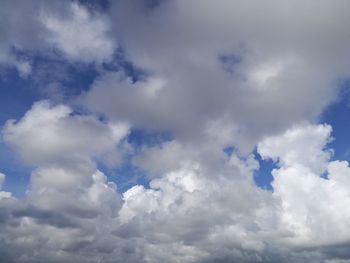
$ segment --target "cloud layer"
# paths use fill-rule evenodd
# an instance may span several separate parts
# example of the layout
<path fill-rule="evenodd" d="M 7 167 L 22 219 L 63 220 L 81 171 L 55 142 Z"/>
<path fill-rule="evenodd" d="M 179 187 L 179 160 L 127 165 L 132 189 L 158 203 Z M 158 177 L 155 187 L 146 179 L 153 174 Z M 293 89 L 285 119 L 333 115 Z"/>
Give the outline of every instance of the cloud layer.
<path fill-rule="evenodd" d="M 5 1 L 0 12 L 0 54 L 1 70 L 16 67 L 20 77 L 40 82 L 40 75 L 34 70 L 39 56 L 44 57 L 48 73 L 56 63 L 67 64 L 78 73 L 92 67 L 95 75 L 90 84 L 57 103 L 47 100 L 38 101 L 18 120 L 8 120 L 1 129 L 1 142 L 11 148 L 20 161 L 31 167 L 30 183 L 24 196 L 20 198 L 3 189 L 6 176 L 0 172 L 0 262 L 186 262 L 191 263 L 222 262 L 347 262 L 350 258 L 347 248 L 349 243 L 350 168 L 348 161 L 334 160 L 329 144 L 332 140 L 332 126 L 318 123 L 319 116 L 339 95 L 340 83 L 348 78 L 350 72 L 349 3 L 344 0 L 251 1 L 229 0 L 212 1 L 186 0 L 164 1 L 122 1 L 90 2 Z M 135 184 L 126 190 L 120 189 L 108 171 L 133 166 L 145 182 Z M 274 162 L 272 191 L 261 189 L 255 184 L 255 177 L 264 173 L 260 166 L 260 159 Z M 168 138 L 160 137 L 155 143 L 145 142 L 133 143 L 132 135 L 141 130 L 145 137 L 168 133 Z M 41 81 L 58 89 L 65 84 L 52 77 Z M 18 8 L 22 3 L 24 12 L 21 20 Z M 74 76 L 84 84 L 84 77 Z"/>

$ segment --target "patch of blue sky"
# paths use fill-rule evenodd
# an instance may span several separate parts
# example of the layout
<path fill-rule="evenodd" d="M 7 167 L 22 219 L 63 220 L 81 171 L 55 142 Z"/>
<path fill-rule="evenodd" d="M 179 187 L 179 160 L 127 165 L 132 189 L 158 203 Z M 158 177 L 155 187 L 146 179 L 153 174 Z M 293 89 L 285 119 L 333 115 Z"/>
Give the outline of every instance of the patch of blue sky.
<path fill-rule="evenodd" d="M 50 84 L 54 83 L 59 85 L 60 91 L 64 95 L 64 99 L 81 94 L 81 92 L 88 90 L 95 79 L 99 74 L 98 70 L 94 64 L 72 63 L 66 60 L 55 57 L 53 59 L 41 56 L 35 56 L 32 60 L 33 71 L 31 75 L 31 79 L 37 86 L 40 90 L 44 92 L 44 95 L 49 95 L 50 91 L 45 92 L 45 90 L 50 88 Z"/>
<path fill-rule="evenodd" d="M 83 5 L 92 11 L 97 11 L 95 10 L 101 9 L 103 11 L 108 10 L 108 9 L 110 5 L 110 1 L 108 0 L 78 0 L 79 4 Z"/>
<path fill-rule="evenodd" d="M 240 64 L 242 61 L 242 57 L 238 55 L 234 54 L 224 54 L 226 55 L 221 55 L 219 56 L 219 60 L 221 63 L 225 71 L 231 74 L 233 74 L 235 73 L 235 69 L 239 63 Z"/>
<path fill-rule="evenodd" d="M 32 69 L 27 78 L 22 79 L 22 81 L 27 81 L 26 85 L 35 90 L 41 91 L 41 96 L 46 97 L 51 94 L 50 85 L 54 83 L 59 85 L 60 91 L 64 97 L 63 99 L 69 99 L 80 94 L 85 91 L 89 90 L 95 79 L 99 76 L 103 75 L 103 73 L 111 71 L 116 72 L 120 71 L 135 81 L 142 79 L 147 75 L 145 71 L 140 68 L 136 67 L 129 61 L 128 61 L 122 48 L 118 48 L 114 54 L 110 61 L 101 64 L 95 63 L 85 63 L 70 61 L 66 59 L 59 52 L 55 51 L 48 52 L 41 54 L 27 52 L 15 50 L 13 52 L 17 58 L 30 63 Z M 21 76 L 13 69 L 9 71 L 16 73 L 10 76 L 10 81 Z M 2 78 L 8 78 L 7 74 L 3 74 Z"/>
<path fill-rule="evenodd" d="M 259 163 L 259 168 L 258 170 L 254 172 L 253 177 L 254 181 L 257 186 L 265 190 L 269 191 L 273 191 L 273 188 L 271 184 L 273 180 L 271 173 L 274 168 L 276 168 L 276 163 L 272 160 L 266 160 L 262 159 L 255 149 L 253 153 L 256 159 Z M 229 156 L 230 156 L 236 151 L 235 147 L 231 146 L 227 147 L 222 150 Z"/>
<path fill-rule="evenodd" d="M 234 146 L 229 146 L 223 149 L 223 151 L 228 155 L 226 156 L 231 156 L 236 150 Z"/>
<path fill-rule="evenodd" d="M 31 106 L 34 102 L 41 99 L 41 94 L 34 86 L 33 81 L 27 78 L 21 78 L 16 69 L 8 67 L 9 68 L 3 68 L 2 74 L 0 74 L 0 127 L 2 127 L 8 119 L 20 119 L 23 115 Z M 23 196 L 29 182 L 29 176 L 32 169 L 24 164 L 15 156 L 14 152 L 0 141 L 0 172 L 6 174 L 6 179 L 2 190 L 11 192 L 16 196 Z"/>
<path fill-rule="evenodd" d="M 135 185 L 142 185 L 146 188 L 149 188 L 149 178 L 146 173 L 146 172 L 133 165 L 130 158 L 127 158 L 122 164 L 116 167 L 110 167 L 100 162 L 99 161 L 97 166 L 99 170 L 103 172 L 107 177 L 109 181 L 116 183 L 118 192 L 122 193 L 126 191 Z"/>
<path fill-rule="evenodd" d="M 6 175 L 6 179 L 2 188 L 3 192 L 4 191 L 12 192 L 13 196 L 20 197 L 24 196 L 25 192 L 28 188 L 29 183 L 30 179 L 30 175 L 33 168 L 24 164 L 13 154 L 12 150 L 7 147 L 7 146 L 2 144 L 0 147 L 0 172 Z"/>
<path fill-rule="evenodd" d="M 136 149 L 141 147 L 144 146 L 152 147 L 153 146 L 159 145 L 165 142 L 170 141 L 173 139 L 171 133 L 166 131 L 160 132 L 155 132 L 149 131 L 142 129 L 138 129 L 132 128 L 127 138 L 128 143 L 132 145 Z"/>
<path fill-rule="evenodd" d="M 348 79 L 344 80 L 340 83 L 340 94 L 338 100 L 331 105 L 325 110 L 320 119 L 320 123 L 326 123 L 331 125 L 333 129 L 332 134 L 333 139 L 328 146 L 334 150 L 334 159 L 350 161 L 350 97 L 350 80 Z"/>
<path fill-rule="evenodd" d="M 127 76 L 131 78 L 133 82 L 135 82 L 144 79 L 151 74 L 151 73 L 135 65 L 128 60 L 124 50 L 122 47 L 119 47 L 116 52 L 115 52 L 113 61 L 110 63 L 105 63 L 103 66 L 105 70 L 116 71 L 121 71 Z"/>
<path fill-rule="evenodd" d="M 6 120 L 11 119 L 18 119 L 30 108 L 34 101 L 39 100 L 41 96 L 39 92 L 34 88 L 32 82 L 26 79 L 20 78 L 16 69 L 12 68 L 6 69 L 6 74 L 1 75 L 0 80 L 0 122 L 2 126 Z"/>
<path fill-rule="evenodd" d="M 271 173 L 273 169 L 277 167 L 275 162 L 274 161 L 270 159 L 266 160 L 262 159 L 260 155 L 255 151 L 255 156 L 259 163 L 259 168 L 254 174 L 254 181 L 257 186 L 265 190 L 269 191 L 273 191 L 272 183 L 273 179 L 272 175 Z"/>
<path fill-rule="evenodd" d="M 145 188 L 149 188 L 150 177 L 147 172 L 135 166 L 132 161 L 133 157 L 135 157 L 143 147 L 151 147 L 155 146 L 160 145 L 165 142 L 172 140 L 172 135 L 168 132 L 153 132 L 147 131 L 143 129 L 131 129 L 130 133 L 126 139 L 128 143 L 132 146 L 133 150 L 130 154 L 124 157 L 123 162 L 117 167 L 109 167 L 99 162 L 97 167 L 107 176 L 109 180 L 114 182 L 117 184 L 119 192 L 123 192 L 127 190 L 131 187 L 135 185 L 143 185 Z"/>

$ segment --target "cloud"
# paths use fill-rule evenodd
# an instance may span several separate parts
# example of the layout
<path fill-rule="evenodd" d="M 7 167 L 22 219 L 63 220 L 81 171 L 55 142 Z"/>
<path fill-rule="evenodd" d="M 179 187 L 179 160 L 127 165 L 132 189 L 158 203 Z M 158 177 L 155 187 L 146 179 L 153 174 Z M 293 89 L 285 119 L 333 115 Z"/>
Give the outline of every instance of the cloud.
<path fill-rule="evenodd" d="M 47 36 L 46 41 L 58 48 L 67 58 L 74 61 L 91 62 L 97 61 L 95 62 L 111 61 L 114 52 L 115 46 L 113 39 L 108 36 L 109 25 L 108 18 L 99 13 L 91 14 L 88 9 L 75 2 L 71 3 L 67 14 L 53 14 L 49 12 L 42 12 L 41 17 L 42 22 L 49 32 Z"/>
<path fill-rule="evenodd" d="M 124 123 L 103 123 L 93 116 L 81 115 L 73 115 L 73 111 L 70 107 L 62 105 L 53 106 L 47 101 L 42 101 L 34 104 L 31 110 L 28 111 L 22 119 L 18 121 L 12 120 L 7 121 L 3 130 L 3 140 L 10 145 L 17 151 L 21 158 L 31 164 L 39 165 L 51 162 L 74 162 L 78 159 L 84 159 L 86 156 L 91 157 L 99 157 L 103 155 L 113 157 L 117 157 L 116 152 L 118 144 L 128 133 L 128 125 Z"/>
<path fill-rule="evenodd" d="M 0 46 L 0 64 L 16 66 L 23 75 L 30 74 L 30 62 L 15 55 L 20 51 L 58 57 L 80 66 L 77 62 L 92 63 L 97 75 L 90 86 L 78 91 L 78 99 L 69 98 L 60 104 L 44 101 L 37 102 L 18 120 L 8 120 L 1 131 L 2 139 L 21 159 L 32 167 L 28 188 L 23 198 L 12 197 L 10 193 L 0 191 L 0 262 L 172 262 L 196 263 L 211 262 L 345 262 L 350 256 L 347 250 L 349 239 L 350 168 L 347 161 L 333 160 L 333 150 L 329 149 L 332 127 L 326 124 L 316 124 L 321 112 L 338 97 L 338 81 L 349 76 L 349 2 L 341 0 L 327 1 L 297 0 L 293 2 L 272 0 L 264 1 L 221 0 L 216 2 L 203 0 L 145 1 L 122 1 L 108 2 L 105 9 L 93 10 L 89 3 L 30 1 L 23 4 L 23 19 L 18 19 L 18 9 L 9 1 L 4 2 L 1 34 L 5 37 Z M 147 183 L 134 185 L 122 192 L 108 175 L 99 170 L 99 163 L 108 164 L 112 169 L 131 165 L 145 173 Z M 156 144 L 132 145 L 127 139 L 131 128 L 170 134 L 169 138 Z M 271 174 L 273 191 L 267 191 L 255 186 L 254 175 L 260 172 L 257 154 L 264 160 L 273 160 L 275 166 Z M 126 62 L 114 61 L 110 64 L 118 44 Z M 139 75 L 127 67 L 140 69 L 143 73 Z M 0 187 L 6 177 L 0 173 Z M 55 91 L 64 84 L 56 82 Z"/>
<path fill-rule="evenodd" d="M 55 57 L 53 53 L 60 53 L 55 59 L 62 59 L 62 56 L 70 62 L 97 63 L 107 62 L 111 60 L 116 46 L 114 39 L 108 35 L 109 27 L 109 19 L 98 11 L 92 12 L 83 5 L 75 1 L 63 1 L 57 2 L 37 0 L 21 1 L 9 1 L 7 0 L 2 2 L 0 34 L 2 40 L 0 46 L 0 64 L 2 69 L 9 67 L 16 67 L 21 77 L 27 77 L 31 72 L 31 65 L 33 55 L 49 57 Z M 22 10 L 17 10 L 20 5 Z M 22 56 L 23 52 L 26 56 Z"/>
<path fill-rule="evenodd" d="M 23 77 L 27 76 L 31 71 L 30 63 L 27 59 L 16 56 L 16 50 L 39 48 L 43 47 L 40 43 L 39 36 L 43 34 L 43 29 L 36 20 L 36 10 L 39 4 L 40 3 L 29 0 L 24 3 L 17 1 L 3 1 L 0 13 L 1 17 L 0 34 L 2 40 L 0 46 L 1 55 L 0 56 L 0 63 L 1 69 L 8 67 L 15 67 Z M 18 6 L 20 6 L 26 12 L 18 12 Z"/>
<path fill-rule="evenodd" d="M 4 198 L 10 198 L 12 196 L 10 192 L 0 191 L 0 200 Z M 1 190 L 6 177 L 5 174 L 1 173 L 0 174 L 0 190 Z"/>
<path fill-rule="evenodd" d="M 3 215 L 1 236 L 12 241 L 3 241 L 1 247 L 9 254 L 5 260 L 10 261 L 14 255 L 14 251 L 22 251 L 19 262 L 49 261 L 53 259 L 60 261 L 75 262 L 94 262 L 99 260 L 104 262 L 123 261 L 141 262 L 148 261 L 156 262 L 166 258 L 174 262 L 178 261 L 189 262 L 207 258 L 212 253 L 220 255 L 223 251 L 217 251 L 211 240 L 219 241 L 222 232 L 232 228 L 246 236 L 245 224 L 254 228 L 253 210 L 259 209 L 259 199 L 269 198 L 264 191 L 255 186 L 251 174 L 257 167 L 251 156 L 250 160 L 241 160 L 236 156 L 230 157 L 214 177 L 208 174 L 211 170 L 199 163 L 196 154 L 186 162 L 175 167 L 170 166 L 158 177 L 152 180 L 148 189 L 138 184 L 122 194 L 118 194 L 116 185 L 110 182 L 96 167 L 92 157 L 100 150 L 93 148 L 84 148 L 87 142 L 98 141 L 100 132 L 103 138 L 111 138 L 109 142 L 113 142 L 109 125 L 100 123 L 91 116 L 74 116 L 69 107 L 62 105 L 53 106 L 46 102 L 36 103 L 19 122 L 9 122 L 4 128 L 4 135 L 6 142 L 13 146 L 24 159 L 37 166 L 31 175 L 30 186 L 24 198 L 1 203 Z M 241 245 L 243 250 L 258 251 L 262 249 L 261 242 L 253 235 Z M 70 138 L 72 128 L 79 127 L 79 136 Z M 237 236 L 230 241 L 236 244 L 241 242 Z M 71 162 L 59 159 L 67 154 Z M 221 161 L 229 158 L 223 152 Z M 239 186 L 239 192 L 230 189 Z M 50 143 L 52 138 L 59 145 Z M 38 145 L 39 137 L 44 144 Z M 91 135 L 84 139 L 83 133 Z M 243 260 L 243 255 L 234 255 Z M 39 131 L 49 132 L 47 136 Z M 102 140 L 98 147 L 105 145 Z M 169 154 L 164 151 L 159 154 Z"/>
<path fill-rule="evenodd" d="M 230 140 L 225 141 L 227 145 L 234 144 L 244 153 L 249 153 L 264 136 L 279 133 L 296 123 L 307 120 L 315 121 L 324 108 L 336 99 L 338 91 L 337 81 L 349 75 L 349 50 L 346 42 L 348 27 L 347 3 L 343 1 L 327 2 L 298 1 L 294 3 L 271 0 L 264 3 L 222 0 L 215 4 L 210 1 L 178 1 L 161 1 L 152 8 L 143 1 L 123 1 L 113 2 L 110 9 L 113 33 L 122 39 L 122 46 L 128 59 L 135 65 L 143 69 L 147 76 L 134 83 L 120 74 L 106 74 L 95 81 L 87 95 L 85 105 L 89 108 L 105 114 L 112 119 L 128 119 L 133 125 L 149 129 L 169 130 L 180 140 L 192 141 L 202 137 L 203 130 L 207 129 L 212 123 L 216 123 L 217 132 L 232 126 Z M 152 97 L 144 94 L 151 89 L 157 90 Z"/>
<path fill-rule="evenodd" d="M 304 126 L 292 128 L 282 135 L 266 139 L 258 145 L 258 152 L 264 157 L 279 160 L 278 167 L 271 172 L 274 178 L 273 185 L 274 190 L 273 196 L 279 200 L 281 204 L 280 216 L 281 224 L 292 235 L 286 239 L 294 245 L 311 246 L 338 244 L 349 241 L 349 233 L 345 230 L 349 216 L 346 208 L 350 202 L 348 189 L 350 169 L 347 161 L 330 160 L 330 152 L 325 146 L 329 142 L 331 127 L 327 125 Z"/>
<path fill-rule="evenodd" d="M 42 184 L 40 190 L 35 188 L 31 190 L 25 200 L 1 201 L 1 209 L 4 214 L 1 222 L 2 228 L 1 235 L 1 259 L 5 262 L 55 262 L 59 261 L 72 262 L 95 262 L 101 259 L 110 249 L 111 245 L 117 240 L 108 234 L 115 218 L 114 214 L 120 205 L 120 201 L 114 187 L 105 181 L 104 177 L 100 172 L 96 172 L 90 185 L 85 187 L 83 191 L 75 188 L 75 190 L 59 191 L 51 185 Z M 55 176 L 53 173 L 45 176 Z M 86 178 L 92 175 L 85 174 Z M 70 174 L 73 178 L 76 174 Z M 20 256 L 16 252 L 21 251 Z"/>
<path fill-rule="evenodd" d="M 278 164 L 283 167 L 288 167 L 296 165 L 306 166 L 316 173 L 321 173 L 325 170 L 327 162 L 330 158 L 332 154 L 332 150 L 323 150 L 330 141 L 331 140 L 330 135 L 332 130 L 331 126 L 327 125 L 311 126 L 313 125 L 306 125 L 304 126 L 296 127 L 289 130 L 281 136 L 273 136 L 265 139 L 258 144 L 257 151 L 265 159 L 269 158 L 279 162 Z"/>
<path fill-rule="evenodd" d="M 110 248 L 116 238 L 109 234 L 113 230 L 117 220 L 117 214 L 122 204 L 120 195 L 115 184 L 107 180 L 106 176 L 96 168 L 95 159 L 115 151 L 115 147 L 120 143 L 128 131 L 128 126 L 121 124 L 104 123 L 92 116 L 73 115 L 72 109 L 63 105 L 50 105 L 46 100 L 35 104 L 19 122 L 10 121 L 4 126 L 3 133 L 4 141 L 14 148 L 23 159 L 35 167 L 31 174 L 30 182 L 27 192 L 23 198 L 2 199 L 0 221 L 2 228 L 0 235 L 1 249 L 1 259 L 5 262 L 36 262 L 40 261 L 91 262 L 97 262 L 106 253 L 113 251 L 114 247 Z M 21 256 L 15 256 L 17 250 L 21 250 Z"/>
<path fill-rule="evenodd" d="M 2 226 L 0 233 L 4 260 L 11 262 L 15 255 L 14 251 L 21 251 L 21 256 L 16 260 L 20 262 L 50 261 L 83 262 L 163 262 L 206 262 L 219 261 L 262 262 L 308 262 L 312 259 L 321 262 L 343 256 L 341 246 L 350 239 L 346 229 L 349 215 L 345 212 L 348 205 L 350 167 L 346 161 L 330 161 L 331 155 L 326 143 L 330 140 L 331 127 L 327 125 L 300 124 L 278 135 L 266 138 L 258 144 L 258 152 L 265 158 L 272 158 L 278 162 L 272 173 L 274 192 L 269 192 L 258 188 L 252 178 L 259 165 L 253 156 L 239 157 L 235 151 L 228 157 L 223 151 L 208 163 L 205 158 L 205 147 L 200 148 L 200 155 L 189 145 L 184 146 L 177 142 L 169 142 L 161 148 L 146 149 L 145 156 L 149 156 L 148 151 L 153 151 L 153 155 L 164 156 L 174 160 L 174 151 L 186 155 L 175 165 L 167 165 L 161 170 L 155 167 L 160 176 L 151 179 L 149 187 L 137 184 L 123 193 L 117 193 L 117 186 L 108 180 L 104 174 L 97 170 L 91 156 L 94 152 L 82 151 L 86 158 L 78 158 L 73 165 L 68 162 L 58 162 L 49 158 L 37 162 L 38 167 L 31 174 L 30 188 L 23 199 L 1 199 L 0 222 Z M 35 117 L 69 130 L 62 118 L 68 118 L 77 121 L 66 105 L 53 106 L 43 102 L 35 105 L 12 129 L 18 128 Z M 73 147 L 79 148 L 73 139 L 66 144 L 67 153 Z M 64 133 L 58 133 L 50 131 L 61 139 L 68 137 Z M 303 151 L 303 144 L 309 144 L 309 151 Z M 143 161 L 149 165 L 156 163 L 152 159 Z M 27 126 L 36 131 L 34 126 Z"/>

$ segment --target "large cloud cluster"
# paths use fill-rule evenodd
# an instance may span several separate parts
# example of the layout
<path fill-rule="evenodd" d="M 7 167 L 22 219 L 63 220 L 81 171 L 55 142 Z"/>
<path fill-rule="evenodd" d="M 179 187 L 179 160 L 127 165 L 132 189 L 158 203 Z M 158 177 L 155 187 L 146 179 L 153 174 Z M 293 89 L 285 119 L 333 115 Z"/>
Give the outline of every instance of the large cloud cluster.
<path fill-rule="evenodd" d="M 27 192 L 21 199 L 6 191 L 0 191 L 0 262 L 290 262 L 347 262 L 350 257 L 347 247 L 349 243 L 350 167 L 346 161 L 333 160 L 333 150 L 329 149 L 332 129 L 328 124 L 315 124 L 323 109 L 338 97 L 338 84 L 350 74 L 349 4 L 346 0 L 249 1 L 231 0 L 209 1 L 174 1 L 108 1 L 102 6 L 95 2 L 5 1 L 0 12 L 0 34 L 4 39 L 0 45 L 0 64 L 17 67 L 22 76 L 30 74 L 30 63 L 16 53 L 23 52 L 37 52 L 44 56 L 61 56 L 68 63 L 93 65 L 98 68 L 96 80 L 80 94 L 58 105 L 48 101 L 37 102 L 18 120 L 7 120 L 1 131 L 2 142 L 11 147 L 21 160 L 33 168 Z M 122 192 L 99 167 L 100 163 L 113 169 L 125 163 L 136 167 L 144 174 L 148 183 L 135 185 Z M 256 187 L 254 176 L 262 171 L 259 167 L 258 154 L 262 159 L 274 161 L 272 192 Z M 136 129 L 152 133 L 168 133 L 170 137 L 153 144 L 133 145 L 128 136 Z M 27 12 L 19 23 L 12 19 L 18 15 L 16 4 L 21 3 Z M 118 64 L 118 52 L 137 72 Z M 0 173 L 0 190 L 6 176 Z"/>
<path fill-rule="evenodd" d="M 32 52 L 36 53 L 41 52 L 45 55 L 52 56 L 51 51 L 57 52 L 65 58 L 74 62 L 95 62 L 100 63 L 106 61 L 110 61 L 116 47 L 115 41 L 108 37 L 109 24 L 108 21 L 100 12 L 90 13 L 87 8 L 74 2 L 68 1 L 49 1 L 35 0 L 23 1 L 19 0 L 11 1 L 6 0 L 1 2 L 0 19 L 0 34 L 1 38 L 0 49 L 0 66 L 5 67 L 16 67 L 23 78 L 31 73 L 31 61 L 28 54 L 24 56 L 20 53 L 27 52 Z"/>
<path fill-rule="evenodd" d="M 223 152 L 208 165 L 195 155 L 188 155 L 186 161 L 180 161 L 177 166 L 168 165 L 157 171 L 162 175 L 151 180 L 149 188 L 138 184 L 123 193 L 118 193 L 116 185 L 108 181 L 105 175 L 97 169 L 92 158 L 103 156 L 103 151 L 82 151 L 77 157 L 69 156 L 75 164 L 56 158 L 39 158 L 41 149 L 47 147 L 44 153 L 48 156 L 57 154 L 49 143 L 52 137 L 66 141 L 62 146 L 78 148 L 79 134 L 69 134 L 70 126 L 83 120 L 88 122 L 92 121 L 91 117 L 66 115 L 70 108 L 63 106 L 50 107 L 45 101 L 37 104 L 18 122 L 9 122 L 4 130 L 7 140 L 16 136 L 16 141 L 21 141 L 22 148 L 12 145 L 25 160 L 37 166 L 31 176 L 30 187 L 24 199 L 18 199 L 2 193 L 2 226 L 1 236 L 3 259 L 8 262 L 151 262 L 213 262 L 217 261 L 268 262 L 318 262 L 333 258 L 350 256 L 343 249 L 350 237 L 347 227 L 350 215 L 346 212 L 350 202 L 349 196 L 350 170 L 347 162 L 330 161 L 332 152 L 326 146 L 330 139 L 331 126 L 303 124 L 290 129 L 279 135 L 266 138 L 258 144 L 258 153 L 264 158 L 273 158 L 279 166 L 272 171 L 274 192 L 267 192 L 254 185 L 253 176 L 259 165 L 252 154 L 241 159 L 235 152 L 229 156 Z M 29 142 L 36 138 L 26 137 L 28 132 L 22 132 L 24 123 L 33 123 L 40 120 L 42 131 L 48 130 L 54 124 L 55 129 L 50 130 L 50 137 L 40 136 L 42 143 L 37 143 L 39 156 L 28 158 L 25 153 L 29 150 L 35 152 L 35 146 Z M 110 136 L 110 144 L 121 144 L 127 130 L 117 136 Z M 108 125 L 100 123 L 101 132 L 110 132 Z M 167 147 L 186 152 L 181 145 Z M 159 154 L 171 154 L 172 149 L 164 152 L 158 147 Z M 22 251 L 19 258 L 14 256 L 16 250 Z M 33 125 L 30 130 L 34 133 L 37 126 Z M 303 147 L 306 143 L 309 147 L 306 152 Z M 60 134 L 62 130 L 69 133 Z M 109 146 L 103 150 L 109 151 Z M 148 165 L 154 163 L 148 160 Z"/>
<path fill-rule="evenodd" d="M 250 151 L 263 135 L 279 132 L 296 122 L 308 119 L 314 120 L 325 106 L 335 99 L 337 92 L 337 82 L 348 75 L 349 63 L 348 33 L 349 29 L 348 3 L 344 1 L 321 1 L 316 3 L 312 1 L 274 1 L 254 2 L 223 0 L 218 2 L 202 1 L 158 1 L 156 6 L 150 7 L 149 1 L 119 1 L 111 3 L 112 25 L 115 32 L 122 39 L 121 44 L 130 60 L 145 71 L 150 77 L 134 84 L 120 74 L 101 76 L 87 96 L 87 105 L 96 110 L 105 113 L 112 118 L 125 118 L 137 125 L 150 128 L 169 129 L 180 138 L 193 140 L 210 127 L 215 127 L 215 133 L 219 133 L 223 130 L 230 130 L 231 133 L 226 143 L 235 143 L 245 152 Z"/>

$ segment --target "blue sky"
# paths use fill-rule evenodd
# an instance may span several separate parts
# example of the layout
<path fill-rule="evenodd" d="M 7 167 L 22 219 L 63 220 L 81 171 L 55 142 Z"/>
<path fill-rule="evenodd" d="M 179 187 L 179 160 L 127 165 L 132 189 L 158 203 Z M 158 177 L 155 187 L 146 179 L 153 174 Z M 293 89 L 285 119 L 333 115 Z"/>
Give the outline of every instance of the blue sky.
<path fill-rule="evenodd" d="M 350 106 L 350 37 L 350 4 L 341 0 L 282 0 L 253 1 L 235 0 L 184 0 L 162 1 L 157 0 L 79 1 L 6 0 L 1 3 L 0 20 L 0 262 L 32 263 L 43 262 L 105 263 L 132 262 L 138 263 L 179 262 L 189 263 L 220 262 L 350 263 L 350 253 L 345 249 L 350 241 L 350 164 L 349 120 Z"/>

